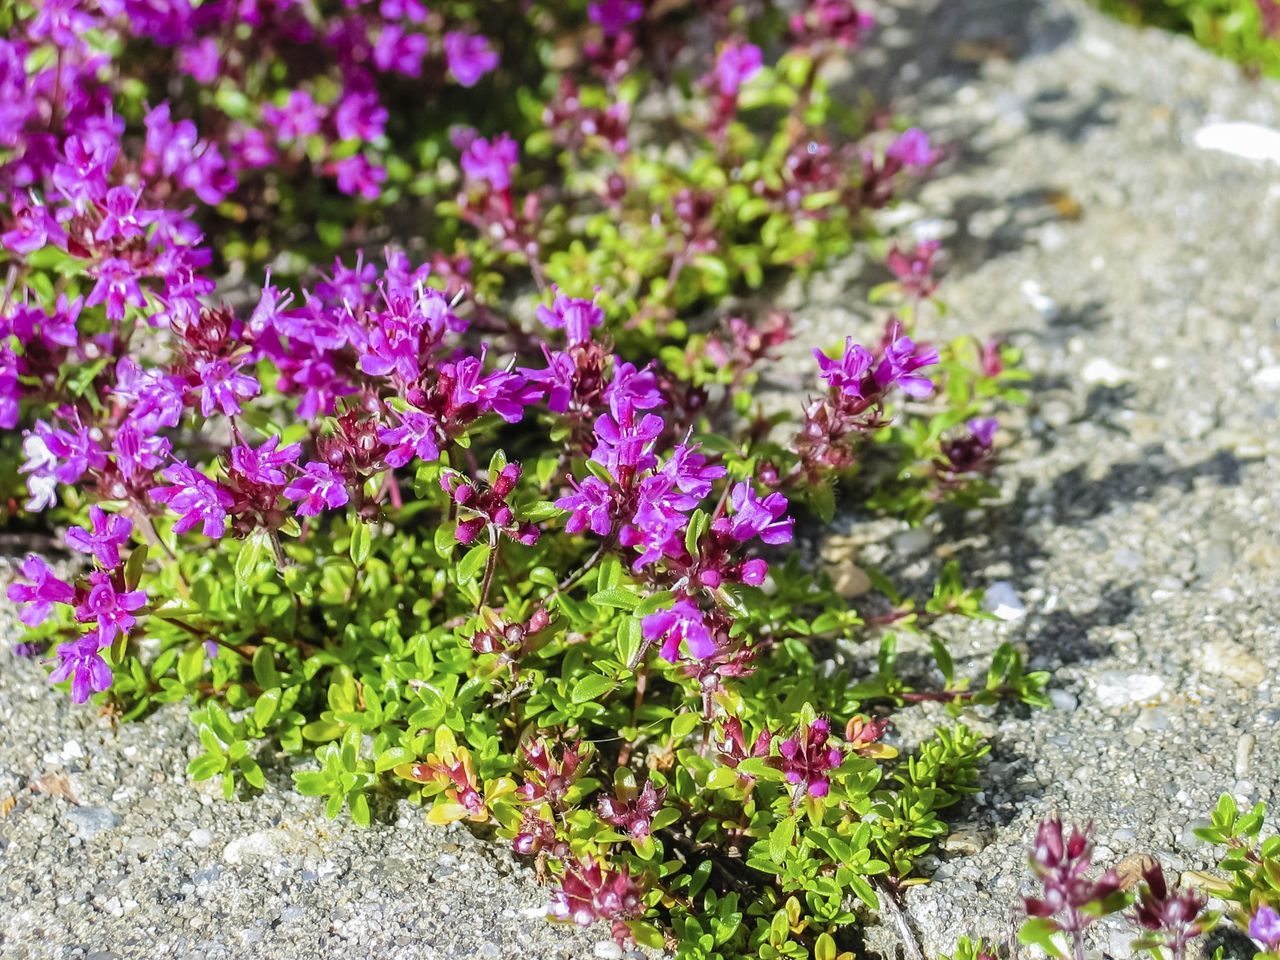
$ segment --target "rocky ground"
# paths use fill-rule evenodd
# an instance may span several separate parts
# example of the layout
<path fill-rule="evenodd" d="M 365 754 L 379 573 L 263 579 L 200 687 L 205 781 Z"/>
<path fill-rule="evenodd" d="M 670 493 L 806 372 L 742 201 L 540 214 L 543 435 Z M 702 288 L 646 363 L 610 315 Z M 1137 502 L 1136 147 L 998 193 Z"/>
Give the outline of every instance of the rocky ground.
<path fill-rule="evenodd" d="M 1268 153 L 1265 131 L 1223 125 L 1242 122 L 1280 131 L 1280 87 L 1256 85 L 1180 38 L 1137 33 L 1063 0 L 920 0 L 890 12 L 886 78 L 869 75 L 925 126 L 955 144 L 953 156 L 902 221 L 944 239 L 950 258 L 945 294 L 952 311 L 937 332 L 1003 333 L 1026 352 L 1033 402 L 1011 421 L 1003 501 L 955 528 L 895 537 L 861 557 L 923 580 L 956 545 L 975 583 L 1009 585 L 1026 615 L 1002 624 L 952 625 L 957 650 L 976 664 L 1005 637 L 1023 644 L 1034 666 L 1054 671 L 1053 711 L 1000 710 L 966 718 L 992 731 L 996 744 L 980 795 L 962 809 L 929 885 L 912 889 L 905 911 L 929 955 L 950 950 L 959 933 L 1003 937 L 1024 876 L 1025 841 L 1045 814 L 1097 822 L 1102 862 L 1152 852 L 1176 871 L 1207 868 L 1210 853 L 1190 832 L 1224 790 L 1245 801 L 1270 800 L 1279 785 L 1280 643 L 1280 442 L 1274 430 L 1280 389 L 1280 162 L 1244 157 Z M 539 916 L 547 897 L 526 869 L 462 831 L 431 829 L 407 807 L 398 823 L 367 830 L 323 819 L 316 804 L 279 784 L 253 803 L 227 803 L 184 780 L 191 732 L 180 709 L 120 728 L 48 690 L 39 665 L 5 656 L 0 682 L 0 958 L 43 958 L 618 957 L 601 935 L 548 926 Z M 852 308 L 869 281 L 853 261 L 783 295 L 807 324 L 792 370 L 809 348 L 867 328 Z M 1130 954 L 1127 939 L 1108 926 L 1095 945 L 1115 958 Z M 901 949 L 887 933 L 876 941 L 887 954 Z M 1229 957 L 1248 949 L 1227 939 Z"/>

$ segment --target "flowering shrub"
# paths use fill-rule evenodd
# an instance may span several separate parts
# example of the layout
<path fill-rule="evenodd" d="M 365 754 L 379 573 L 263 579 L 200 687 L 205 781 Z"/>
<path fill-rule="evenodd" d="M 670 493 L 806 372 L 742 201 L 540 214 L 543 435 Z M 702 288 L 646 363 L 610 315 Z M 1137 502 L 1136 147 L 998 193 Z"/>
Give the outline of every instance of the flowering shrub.
<path fill-rule="evenodd" d="M 424 806 L 431 821 L 487 824 L 554 882 L 551 916 L 580 924 L 605 921 L 619 941 L 678 942 L 685 957 L 838 955 L 842 927 L 911 881 L 916 860 L 945 829 L 938 813 L 972 788 L 985 744 L 963 725 L 944 726 L 904 758 L 887 742 L 891 710 L 914 701 L 1042 703 L 1044 682 L 1005 644 L 978 685 L 961 675 L 929 625 L 945 614 L 978 615 L 978 599 L 951 565 L 923 607 L 889 588 L 855 608 L 792 546 L 806 516 L 829 522 L 838 506 L 919 521 L 940 506 L 978 503 L 996 459 L 994 405 L 1017 398 L 1013 353 L 996 343 L 928 344 L 916 329 L 932 305 L 934 244 L 892 244 L 879 333 L 818 356 L 799 415 L 765 415 L 752 391 L 790 333 L 789 317 L 737 301 L 774 271 L 807 268 L 873 234 L 869 216 L 938 158 L 923 132 L 880 129 L 834 106 L 821 67 L 871 26 L 849 0 L 707 5 L 703 16 L 631 2 L 521 5 L 507 38 L 481 36 L 499 4 L 348 3 L 325 12 L 291 1 L 190 6 L 48 0 L 5 8 L 10 39 L 0 41 L 0 188 L 8 205 L 0 229 L 8 280 L 0 323 L 0 423 L 21 446 L 22 523 L 59 522 L 78 561 L 59 571 L 32 554 L 8 592 L 30 629 L 20 650 L 49 657 L 52 681 L 125 717 L 188 699 L 203 751 L 188 768 L 194 780 L 220 778 L 226 796 L 262 788 L 278 751 L 315 756 L 293 773 L 299 790 L 366 824 L 399 796 Z M 429 92 L 494 83 L 520 90 L 510 130 L 418 124 L 421 102 L 404 99 L 404 79 Z M 407 193 L 431 200 L 431 223 L 396 236 L 434 256 L 363 249 L 408 210 Z M 926 638 L 943 683 L 899 670 L 893 625 Z M 260 278 L 256 293 L 214 298 L 220 270 Z M 325 245 L 347 249 L 326 271 L 304 269 Z M 878 668 L 863 664 L 857 642 L 879 638 Z M 320 236 L 274 248 L 308 221 Z M 569 56 L 556 40 L 585 30 Z"/>

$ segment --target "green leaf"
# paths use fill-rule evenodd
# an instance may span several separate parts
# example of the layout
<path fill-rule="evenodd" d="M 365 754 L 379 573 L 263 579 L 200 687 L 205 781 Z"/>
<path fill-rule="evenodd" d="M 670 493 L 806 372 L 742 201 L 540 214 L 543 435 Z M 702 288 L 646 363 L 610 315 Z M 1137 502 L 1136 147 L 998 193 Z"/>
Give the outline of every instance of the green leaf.
<path fill-rule="evenodd" d="M 190 761 L 187 767 L 187 772 L 193 781 L 201 781 L 209 779 L 221 772 L 225 769 L 227 761 L 225 756 L 220 755 L 203 754 Z"/>
<path fill-rule="evenodd" d="M 279 686 L 280 679 L 274 663 L 274 649 L 268 644 L 263 644 L 254 651 L 252 662 L 252 668 L 255 679 L 259 686 L 265 690 Z"/>
<path fill-rule="evenodd" d="M 280 689 L 275 688 L 264 691 L 258 698 L 254 705 L 253 712 L 254 722 L 260 730 L 265 729 L 275 715 L 279 707 L 282 694 Z"/>
<path fill-rule="evenodd" d="M 790 848 L 796 832 L 796 819 L 792 817 L 786 817 L 777 824 L 771 832 L 769 838 L 769 853 L 772 860 L 779 864 L 783 863 Z"/>
<path fill-rule="evenodd" d="M 628 589 L 617 587 L 598 591 L 590 596 L 591 602 L 599 606 L 609 607 L 626 610 L 633 610 L 640 604 L 640 597 Z"/>
<path fill-rule="evenodd" d="M 597 674 L 590 674 L 578 680 L 574 687 L 572 694 L 572 700 L 576 705 L 600 699 L 604 694 L 612 690 L 616 684 L 610 678 Z"/>
<path fill-rule="evenodd" d="M 357 567 L 362 567 L 369 558 L 372 548 L 372 525 L 364 523 L 356 523 L 351 532 L 348 552 L 353 564 Z"/>
<path fill-rule="evenodd" d="M 461 586 L 474 581 L 485 567 L 489 556 L 490 548 L 488 544 L 479 544 L 470 549 L 459 563 L 456 570 L 457 581 Z"/>
<path fill-rule="evenodd" d="M 255 534 L 242 541 L 236 556 L 234 570 L 237 584 L 244 587 L 249 583 L 257 568 L 258 563 L 264 552 L 264 537 L 260 534 Z"/>
<path fill-rule="evenodd" d="M 676 716 L 672 722 L 671 729 L 672 737 L 677 740 L 682 740 L 691 734 L 702 722 L 702 718 L 698 713 L 686 712 Z"/>

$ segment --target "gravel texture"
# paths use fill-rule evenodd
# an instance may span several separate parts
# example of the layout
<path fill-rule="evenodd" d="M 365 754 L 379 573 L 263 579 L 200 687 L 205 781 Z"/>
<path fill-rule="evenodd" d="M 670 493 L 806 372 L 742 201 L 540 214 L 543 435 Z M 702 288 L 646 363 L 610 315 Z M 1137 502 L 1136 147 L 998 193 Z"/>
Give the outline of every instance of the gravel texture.
<path fill-rule="evenodd" d="M 996 737 L 980 795 L 958 812 L 930 884 L 910 891 L 906 912 L 929 956 L 951 949 L 959 933 L 1007 937 L 1011 904 L 1025 882 L 1024 848 L 1035 823 L 1048 813 L 1097 822 L 1102 863 L 1153 852 L 1176 871 L 1207 868 L 1209 851 L 1189 832 L 1225 789 L 1246 802 L 1275 799 L 1280 708 L 1280 443 L 1274 430 L 1280 385 L 1280 166 L 1197 146 L 1197 133 L 1215 122 L 1246 122 L 1280 130 L 1280 87 L 1255 85 L 1182 39 L 1132 31 L 1063 0 L 923 0 L 888 11 L 893 81 L 872 76 L 927 128 L 955 144 L 953 156 L 902 221 L 946 240 L 951 272 L 943 292 L 953 311 L 934 330 L 1009 335 L 1034 375 L 1031 406 L 1010 419 L 1002 502 L 947 528 L 894 534 L 861 556 L 925 583 L 946 556 L 959 553 L 973 582 L 991 587 L 1008 622 L 951 625 L 958 659 L 974 668 L 1006 637 L 1023 644 L 1034 666 L 1054 671 L 1053 711 L 994 710 L 966 716 Z M 620 957 L 601 929 L 584 933 L 546 924 L 539 916 L 547 898 L 527 869 L 461 829 L 433 830 L 407 805 L 394 825 L 364 829 L 322 818 L 318 804 L 289 790 L 288 770 L 278 769 L 264 797 L 231 804 L 183 777 L 193 737 L 180 707 L 120 727 L 48 690 L 39 665 L 4 655 L 0 694 L 0 958 L 39 958 Z M 793 358 L 777 374 L 792 390 L 810 385 L 807 348 L 870 329 L 855 309 L 873 278 L 855 260 L 782 294 L 807 325 Z M 1126 937 L 1104 925 L 1094 945 L 1115 958 L 1130 955 Z M 902 948 L 883 930 L 871 943 L 892 956 Z M 1248 955 L 1247 947 L 1226 939 L 1229 957 Z"/>

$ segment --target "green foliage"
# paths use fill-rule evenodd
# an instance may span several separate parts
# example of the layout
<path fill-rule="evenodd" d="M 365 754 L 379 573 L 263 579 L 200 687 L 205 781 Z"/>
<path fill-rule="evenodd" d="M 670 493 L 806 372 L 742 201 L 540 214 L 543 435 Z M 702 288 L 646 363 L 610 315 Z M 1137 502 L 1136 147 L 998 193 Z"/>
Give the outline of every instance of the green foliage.
<path fill-rule="evenodd" d="M 1103 9 L 1123 19 L 1190 34 L 1201 44 L 1219 55 L 1237 62 L 1247 69 L 1272 77 L 1280 77 L 1280 6 L 1272 0 L 1099 0 Z"/>

